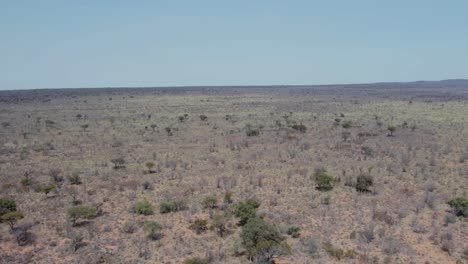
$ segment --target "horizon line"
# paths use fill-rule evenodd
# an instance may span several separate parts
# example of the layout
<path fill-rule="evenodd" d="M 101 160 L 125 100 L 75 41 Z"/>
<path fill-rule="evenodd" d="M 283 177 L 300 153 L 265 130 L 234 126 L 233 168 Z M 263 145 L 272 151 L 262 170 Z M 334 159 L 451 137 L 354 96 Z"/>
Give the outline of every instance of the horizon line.
<path fill-rule="evenodd" d="M 424 82 L 430 83 L 458 81 L 468 82 L 468 78 L 456 78 L 452 79 L 427 80 L 405 81 L 390 81 L 368 82 L 344 83 L 333 83 L 311 84 L 271 84 L 247 85 L 249 84 L 241 85 L 184 85 L 162 86 L 112 86 L 80 87 L 49 87 L 29 88 L 7 89 L 0 89 L 0 92 L 11 91 L 25 91 L 48 90 L 58 90 L 91 89 L 123 89 L 127 88 L 134 89 L 167 88 L 176 88 L 174 89 L 183 88 L 246 88 L 250 87 L 254 88 L 267 87 L 273 87 L 277 88 L 282 87 L 309 87 L 332 86 L 345 86 L 362 85 L 385 84 L 403 84 L 426 83 Z"/>

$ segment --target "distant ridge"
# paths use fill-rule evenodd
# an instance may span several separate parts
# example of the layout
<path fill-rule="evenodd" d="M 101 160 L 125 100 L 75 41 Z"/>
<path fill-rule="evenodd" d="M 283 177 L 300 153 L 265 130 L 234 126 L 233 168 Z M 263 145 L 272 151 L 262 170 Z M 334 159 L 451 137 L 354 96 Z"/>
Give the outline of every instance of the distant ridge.
<path fill-rule="evenodd" d="M 124 86 L 120 87 L 116 86 L 102 87 L 75 87 L 53 88 L 35 88 L 31 89 L 5 90 L 0 90 L 0 95 L 5 92 L 24 91 L 22 92 L 31 91 L 49 91 L 60 90 L 93 89 L 163 89 L 185 89 L 208 88 L 292 88 L 296 87 L 301 88 L 308 88 L 306 87 L 314 88 L 325 87 L 348 88 L 354 88 L 358 87 L 365 88 L 468 88 L 468 79 L 446 79 L 442 80 L 430 81 L 424 80 L 405 82 L 386 82 L 364 83 L 336 84 L 324 84 L 302 85 L 289 85 L 285 84 L 281 85 L 213 85 L 179 86 Z"/>

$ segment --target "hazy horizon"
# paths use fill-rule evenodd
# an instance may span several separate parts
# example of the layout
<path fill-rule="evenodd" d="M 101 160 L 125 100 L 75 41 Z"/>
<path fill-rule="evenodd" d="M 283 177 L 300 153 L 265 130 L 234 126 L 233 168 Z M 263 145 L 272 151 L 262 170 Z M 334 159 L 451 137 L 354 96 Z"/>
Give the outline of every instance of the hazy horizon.
<path fill-rule="evenodd" d="M 0 31 L 2 38 L 0 45 L 0 90 L 60 88 L 145 87 L 295 85 L 354 84 L 386 82 L 405 82 L 456 79 L 467 79 L 468 57 L 468 31 L 465 26 L 468 22 L 464 11 L 468 9 L 468 3 L 463 1 L 406 1 L 378 2 L 367 0 L 359 4 L 337 1 L 320 2 L 316 1 L 257 1 L 253 2 L 241 1 L 222 3 L 218 1 L 201 1 L 186 3 L 144 1 L 136 3 L 105 1 L 96 2 L 26 1 L 5 2 L 0 9 Z"/>

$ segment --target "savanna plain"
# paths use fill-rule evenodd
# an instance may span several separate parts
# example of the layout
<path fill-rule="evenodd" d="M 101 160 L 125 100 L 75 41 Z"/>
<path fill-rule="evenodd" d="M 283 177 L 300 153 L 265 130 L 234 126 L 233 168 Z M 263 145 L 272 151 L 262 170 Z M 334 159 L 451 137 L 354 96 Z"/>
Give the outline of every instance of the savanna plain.
<path fill-rule="evenodd" d="M 13 91 L 0 91 L 0 263 L 283 263 L 468 263 L 468 82 L 439 82 L 391 83 L 358 85 L 245 87 L 116 88 Z"/>

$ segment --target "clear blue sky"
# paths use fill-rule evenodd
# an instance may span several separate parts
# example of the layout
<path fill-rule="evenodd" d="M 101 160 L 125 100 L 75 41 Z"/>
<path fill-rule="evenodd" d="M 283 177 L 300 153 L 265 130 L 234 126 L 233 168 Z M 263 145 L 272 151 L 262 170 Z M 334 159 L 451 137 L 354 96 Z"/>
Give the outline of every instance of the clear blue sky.
<path fill-rule="evenodd" d="M 389 0 L 265 1 L 245 0 L 225 1 L 221 0 L 165 1 L 98 1 L 0 0 L 0 89 L 56 88 L 61 87 L 155 86 L 208 85 L 238 85 L 351 83 L 387 81 L 433 80 L 451 78 L 468 78 L 468 0 Z"/>

